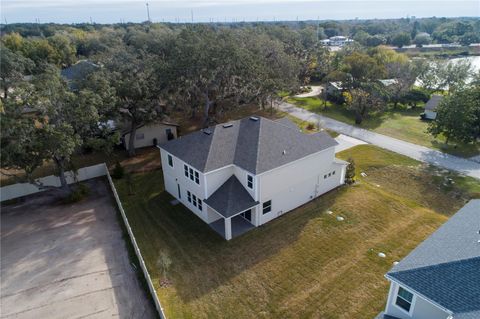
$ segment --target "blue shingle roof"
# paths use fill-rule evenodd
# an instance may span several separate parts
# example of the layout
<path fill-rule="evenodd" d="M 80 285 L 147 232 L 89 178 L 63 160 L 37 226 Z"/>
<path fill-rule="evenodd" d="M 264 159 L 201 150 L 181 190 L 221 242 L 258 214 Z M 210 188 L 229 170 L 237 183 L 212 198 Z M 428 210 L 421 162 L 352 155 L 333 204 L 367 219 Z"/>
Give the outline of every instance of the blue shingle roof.
<path fill-rule="evenodd" d="M 453 319 L 467 319 L 480 318 L 480 200 L 472 200 L 455 214 L 455 215 L 415 249 L 388 273 L 386 277 L 396 281 L 408 287 L 437 304 L 453 313 Z"/>

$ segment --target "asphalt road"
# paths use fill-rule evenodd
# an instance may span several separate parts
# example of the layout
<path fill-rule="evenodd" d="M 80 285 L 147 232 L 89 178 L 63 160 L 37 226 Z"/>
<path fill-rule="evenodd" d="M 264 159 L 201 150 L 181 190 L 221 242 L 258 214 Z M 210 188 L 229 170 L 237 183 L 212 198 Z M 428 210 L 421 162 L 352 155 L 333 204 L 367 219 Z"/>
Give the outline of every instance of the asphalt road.
<path fill-rule="evenodd" d="M 480 163 L 465 159 L 415 144 L 387 136 L 353 126 L 303 109 L 282 101 L 278 106 L 280 110 L 302 120 L 318 123 L 324 128 L 336 131 L 336 132 L 362 140 L 369 143 L 415 159 L 423 162 L 461 173 L 475 178 L 480 179 Z"/>

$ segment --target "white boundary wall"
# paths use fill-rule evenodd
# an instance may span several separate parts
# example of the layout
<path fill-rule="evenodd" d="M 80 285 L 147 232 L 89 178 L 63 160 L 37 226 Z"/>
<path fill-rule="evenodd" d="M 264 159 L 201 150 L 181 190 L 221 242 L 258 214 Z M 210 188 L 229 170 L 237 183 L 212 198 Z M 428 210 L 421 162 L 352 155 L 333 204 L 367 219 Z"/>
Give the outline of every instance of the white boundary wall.
<path fill-rule="evenodd" d="M 153 299 L 158 313 L 161 319 L 166 319 L 164 312 L 154 288 L 152 280 L 148 272 L 145 262 L 138 246 L 134 235 L 124 210 L 112 179 L 105 163 L 79 169 L 76 180 L 75 179 L 72 172 L 67 172 L 67 182 L 70 184 L 76 181 L 82 181 L 102 176 L 106 176 L 118 207 L 132 244 L 136 255 L 138 259 L 148 286 L 151 295 Z M 44 191 L 39 189 L 35 186 L 27 183 L 20 183 L 6 186 L 0 188 L 0 195 L 1 201 L 13 199 Z M 39 179 L 45 186 L 60 186 L 60 182 L 58 177 L 52 175 Z"/>
<path fill-rule="evenodd" d="M 44 191 L 44 189 L 40 189 L 32 184 L 26 183 L 16 183 L 18 184 L 8 185 L 0 188 L 0 201 L 4 201 L 21 197 Z M 106 175 L 105 168 L 106 167 L 104 163 L 78 169 L 77 173 L 76 180 L 74 174 L 70 171 L 66 173 L 67 184 L 71 184 L 77 181 L 82 181 L 90 179 L 97 177 Z M 61 185 L 58 177 L 53 175 L 48 176 L 37 179 L 46 186 L 53 186 L 57 187 Z"/>

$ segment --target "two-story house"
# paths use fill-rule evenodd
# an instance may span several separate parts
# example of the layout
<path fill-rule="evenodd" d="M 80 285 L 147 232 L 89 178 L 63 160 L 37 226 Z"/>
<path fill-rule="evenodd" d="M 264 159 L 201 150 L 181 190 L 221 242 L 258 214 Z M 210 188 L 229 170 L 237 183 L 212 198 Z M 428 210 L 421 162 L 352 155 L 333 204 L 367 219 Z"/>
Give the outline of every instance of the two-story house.
<path fill-rule="evenodd" d="M 385 312 L 379 315 L 376 319 L 475 319 L 480 318 L 480 199 L 471 201 L 461 209 L 442 226 L 387 273 L 386 277 L 391 283 Z"/>
<path fill-rule="evenodd" d="M 251 117 L 218 125 L 180 137 L 159 146 L 166 190 L 210 226 L 228 240 L 252 228 L 263 224 L 343 184 L 347 163 L 335 158 L 335 147 L 338 143 L 326 133 L 304 134 L 292 123 L 285 119 L 274 121 L 261 117 Z"/>

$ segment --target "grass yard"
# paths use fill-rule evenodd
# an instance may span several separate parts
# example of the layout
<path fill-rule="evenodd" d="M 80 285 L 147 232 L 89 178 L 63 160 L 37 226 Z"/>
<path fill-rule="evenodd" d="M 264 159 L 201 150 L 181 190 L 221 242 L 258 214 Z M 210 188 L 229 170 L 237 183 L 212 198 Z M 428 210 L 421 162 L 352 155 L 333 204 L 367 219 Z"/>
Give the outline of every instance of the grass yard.
<path fill-rule="evenodd" d="M 155 284 L 157 291 L 168 318 L 372 318 L 383 309 L 389 287 L 383 276 L 392 266 L 393 261 L 399 260 L 443 223 L 471 197 L 480 197 L 480 183 L 474 179 L 451 175 L 456 183 L 448 187 L 443 185 L 445 174 L 408 158 L 372 146 L 362 145 L 340 153 L 339 157 L 345 159 L 351 156 L 355 159 L 358 172 L 367 172 L 367 177 L 359 179 L 358 185 L 339 188 L 283 216 L 228 242 L 224 240 L 199 219 L 181 205 L 171 206 L 172 197 L 164 191 L 161 170 L 134 175 L 135 195 L 129 195 L 124 180 L 115 181 L 125 209 Z M 162 252 L 168 253 L 172 262 L 168 275 L 171 285 L 167 287 L 160 287 L 162 273 L 157 260 Z M 338 215 L 346 217 L 342 223 L 335 220 Z M 388 255 L 383 259 L 376 256 L 381 251 Z M 333 215 L 326 214 L 326 210 L 333 210 Z"/>
<path fill-rule="evenodd" d="M 470 157 L 480 154 L 480 143 L 464 145 L 445 144 L 445 138 L 441 136 L 436 139 L 426 132 L 428 123 L 420 120 L 420 115 L 423 111 L 423 107 L 418 107 L 414 109 L 404 110 L 391 110 L 378 114 L 374 114 L 364 120 L 360 127 L 374 131 L 378 133 L 428 147 L 440 150 L 444 152 L 463 157 Z M 338 105 L 328 102 L 325 109 L 323 99 L 314 97 L 308 98 L 288 98 L 288 102 L 316 113 L 321 114 L 345 123 L 356 126 L 353 113 Z"/>

